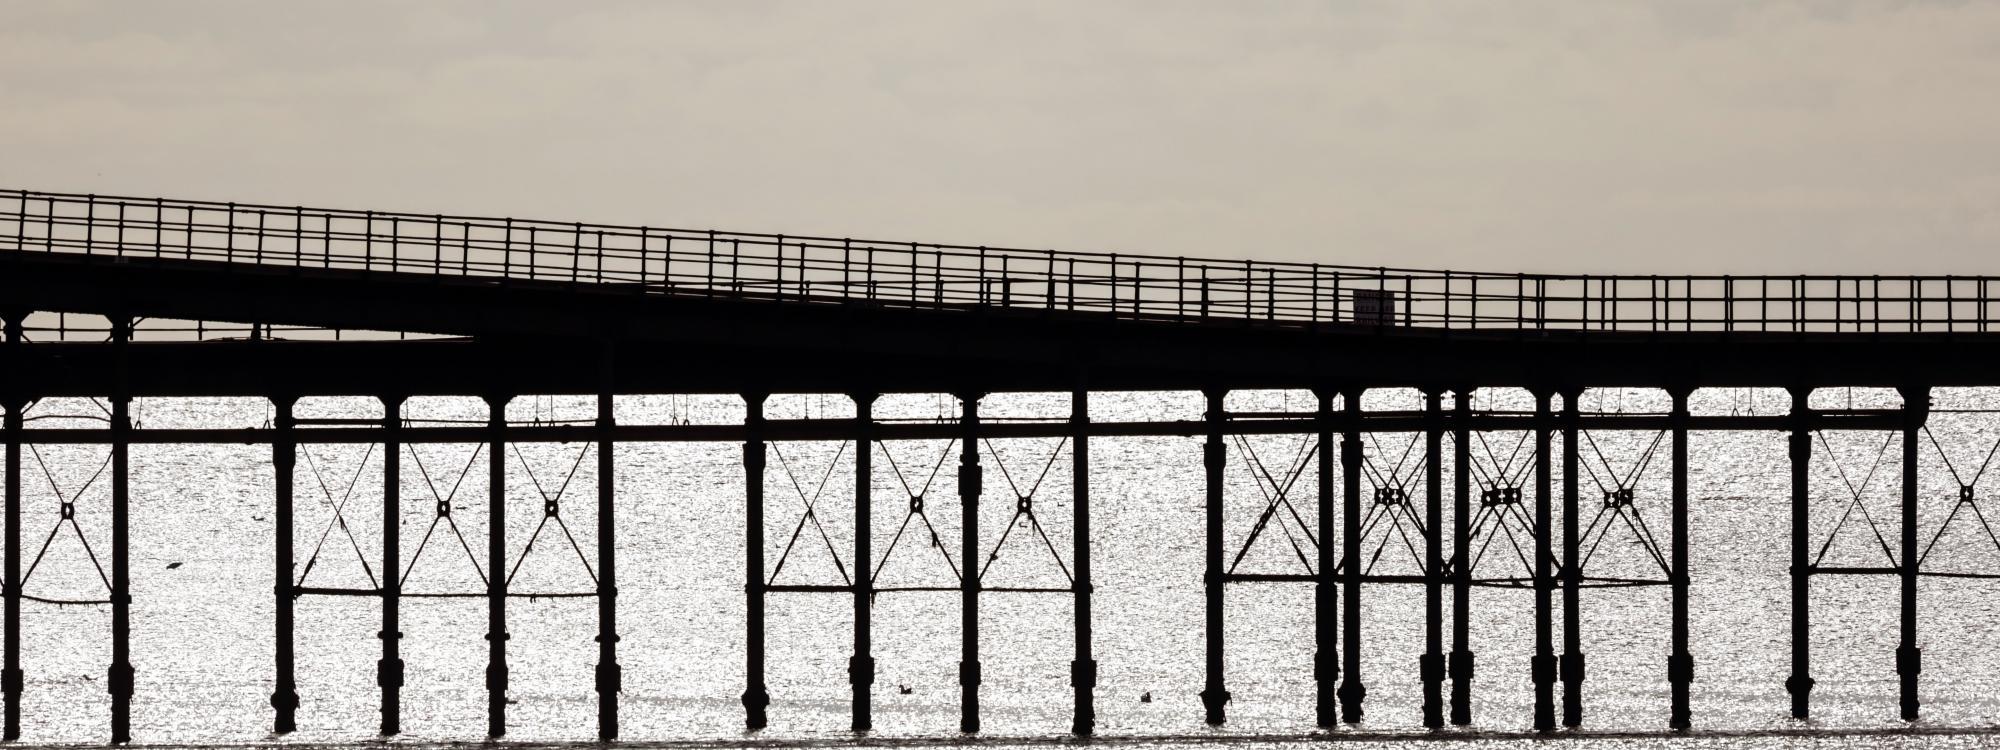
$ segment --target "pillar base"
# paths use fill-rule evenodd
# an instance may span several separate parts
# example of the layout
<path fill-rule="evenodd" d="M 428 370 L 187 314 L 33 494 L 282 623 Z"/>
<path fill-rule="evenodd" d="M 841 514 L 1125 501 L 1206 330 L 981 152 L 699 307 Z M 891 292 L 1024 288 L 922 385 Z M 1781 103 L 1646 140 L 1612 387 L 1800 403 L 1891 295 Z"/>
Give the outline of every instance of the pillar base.
<path fill-rule="evenodd" d="M 1349 680 L 1342 683 L 1339 689 L 1339 696 L 1341 703 L 1341 722 L 1351 724 L 1359 723 L 1362 719 L 1364 713 L 1362 705 L 1366 694 L 1366 687 L 1357 680 Z"/>
<path fill-rule="evenodd" d="M 1095 718 L 1094 703 L 1094 689 L 1097 683 L 1096 667 L 1098 663 L 1093 659 L 1071 661 L 1071 685 L 1075 690 L 1075 707 L 1071 732 L 1076 735 L 1087 736 L 1094 733 Z"/>
<path fill-rule="evenodd" d="M 300 701 L 295 690 L 281 689 L 271 694 L 269 704 L 278 712 L 274 725 L 274 732 L 278 734 L 286 734 L 296 730 L 295 713 Z M 18 739 L 18 731 L 10 731 L 7 740 Z"/>
<path fill-rule="evenodd" d="M 1337 652 L 1316 652 L 1314 658 L 1314 674 L 1316 690 L 1316 722 L 1318 727 L 1329 728 L 1338 723 L 1337 695 L 1339 679 L 1341 671 Z"/>
<path fill-rule="evenodd" d="M 978 706 L 978 688 L 982 681 L 982 670 L 980 661 L 960 661 L 959 677 L 962 693 L 962 700 L 960 732 L 965 733 L 975 733 L 981 730 L 981 725 Z"/>
<path fill-rule="evenodd" d="M 854 731 L 872 731 L 871 688 L 875 678 L 875 664 L 873 658 L 868 656 L 854 656 L 849 659 L 848 672 L 852 689 L 853 715 L 850 728 Z"/>
<path fill-rule="evenodd" d="M 1420 654 L 1419 661 L 1420 677 L 1424 685 L 1423 722 L 1426 728 L 1439 728 L 1443 727 L 1445 710 L 1442 704 L 1442 684 L 1446 674 L 1446 663 L 1444 654 Z"/>
<path fill-rule="evenodd" d="M 1585 655 L 1579 651 L 1563 654 L 1558 662 L 1564 690 L 1563 726 L 1572 728 L 1580 726 L 1582 722 L 1582 685 L 1585 674 Z"/>
<path fill-rule="evenodd" d="M 1694 665 L 1691 654 L 1682 653 L 1671 655 L 1669 662 L 1669 677 L 1673 699 L 1670 716 L 1670 728 L 1676 730 L 1685 730 L 1691 728 L 1691 711 L 1687 701 L 1688 685 L 1693 681 Z"/>
<path fill-rule="evenodd" d="M 1216 688 L 1203 690 L 1200 694 L 1200 698 L 1205 708 L 1206 714 L 1206 723 L 1213 725 L 1220 725 L 1225 723 L 1226 717 L 1225 707 L 1231 698 L 1230 692 Z"/>
<path fill-rule="evenodd" d="M 1792 697 L 1792 717 L 1796 719 L 1809 719 L 1810 708 L 1809 697 L 1815 682 L 1810 676 L 1794 675 L 1786 680 L 1785 689 Z"/>
<path fill-rule="evenodd" d="M 1921 648 L 1913 646 L 1904 646 L 1897 649 L 1897 672 L 1900 677 L 1901 711 L 1901 719 L 1905 721 L 1916 721 L 1919 717 L 1918 680 L 1922 670 L 1921 657 Z"/>
<path fill-rule="evenodd" d="M 1534 729 L 1539 732 L 1549 732 L 1555 729 L 1555 708 L 1552 700 L 1557 673 L 1557 656 L 1552 655 L 1536 655 L 1531 657 L 1531 680 L 1536 689 L 1536 701 L 1534 707 Z"/>
<path fill-rule="evenodd" d="M 1449 655 L 1448 665 L 1452 684 L 1451 714 L 1450 721 L 1453 725 L 1465 726 L 1472 723 L 1472 717 L 1470 697 L 1471 683 L 1474 677 L 1476 660 L 1475 653 L 1468 650 L 1454 650 Z"/>
<path fill-rule="evenodd" d="M 771 700 L 765 685 L 759 684 L 744 692 L 741 697 L 741 702 L 746 711 L 746 728 L 750 730 L 758 730 L 766 728 L 768 724 L 767 708 Z"/>

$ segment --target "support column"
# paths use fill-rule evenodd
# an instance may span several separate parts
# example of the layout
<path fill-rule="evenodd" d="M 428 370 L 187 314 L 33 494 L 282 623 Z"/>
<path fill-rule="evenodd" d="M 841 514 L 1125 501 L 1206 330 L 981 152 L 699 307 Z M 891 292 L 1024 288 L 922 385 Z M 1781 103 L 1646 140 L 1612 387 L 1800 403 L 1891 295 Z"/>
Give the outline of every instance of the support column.
<path fill-rule="evenodd" d="M 384 572 L 382 587 L 382 628 L 378 635 L 382 642 L 382 655 L 378 665 L 378 685 L 381 690 L 381 735 L 390 736 L 400 734 L 400 692 L 404 676 L 404 663 L 400 656 L 400 642 L 403 635 L 400 629 L 401 566 L 400 547 L 400 494 L 401 408 L 404 399 L 400 396 L 384 396 L 380 398 L 384 411 L 383 425 L 385 432 L 383 451 L 384 478 L 382 567 Z"/>
<path fill-rule="evenodd" d="M 295 521 L 294 498 L 297 449 L 293 409 L 296 400 L 288 395 L 271 398 L 274 408 L 273 464 L 274 468 L 276 554 L 274 560 L 275 630 L 275 656 L 276 684 L 270 702 L 276 712 L 274 731 L 281 734 L 296 731 L 295 715 L 299 702 L 296 686 L 295 657 L 295 594 L 293 590 L 295 567 Z"/>
<path fill-rule="evenodd" d="M 767 710 L 770 700 L 765 680 L 765 635 L 766 611 L 765 590 L 764 489 L 767 454 L 764 407 L 766 395 L 761 393 L 746 393 L 743 397 L 746 404 L 744 458 L 746 505 L 746 538 L 745 543 L 746 645 L 745 690 L 741 700 L 746 712 L 746 727 L 751 730 L 764 729 L 768 724 Z"/>
<path fill-rule="evenodd" d="M 962 514 L 962 565 L 964 572 L 961 577 L 962 623 L 962 641 L 959 674 L 961 689 L 961 732 L 974 733 L 980 731 L 979 688 L 981 681 L 981 664 L 979 654 L 979 596 L 981 585 L 978 565 L 981 556 L 978 523 L 979 500 L 983 487 L 983 472 L 980 462 L 978 427 L 979 394 L 967 393 L 958 395 L 961 405 L 960 434 L 961 456 L 958 483 Z"/>
<path fill-rule="evenodd" d="M 1689 697 L 1693 671 L 1693 662 L 1689 646 L 1689 558 L 1688 433 L 1689 415 L 1687 401 L 1690 389 L 1677 386 L 1668 391 L 1671 398 L 1672 466 L 1671 509 L 1672 517 L 1671 582 L 1671 650 L 1668 670 L 1671 696 L 1670 729 L 1685 730 L 1691 727 Z"/>
<path fill-rule="evenodd" d="M 1552 529 L 1551 460 L 1553 419 L 1551 407 L 1552 392 L 1546 389 L 1539 389 L 1534 393 L 1535 409 L 1534 419 L 1536 504 L 1534 538 L 1535 651 L 1530 664 L 1534 691 L 1533 724 L 1536 731 L 1547 732 L 1555 729 L 1554 687 L 1556 679 L 1556 658 L 1554 654 L 1552 601 L 1555 580 L 1552 571 Z"/>
<path fill-rule="evenodd" d="M 872 686 L 875 676 L 875 665 L 872 656 L 872 470 L 872 454 L 875 424 L 871 413 L 876 394 L 857 394 L 853 396 L 858 416 L 855 456 L 855 475 L 856 487 L 855 510 L 854 646 L 848 670 L 852 692 L 851 729 L 858 732 L 872 730 Z"/>
<path fill-rule="evenodd" d="M 130 659 L 129 493 L 129 441 L 131 426 L 128 384 L 129 372 L 128 351 L 131 334 L 130 318 L 114 317 L 111 322 L 113 343 L 116 349 L 117 392 L 111 396 L 112 559 L 111 590 L 112 614 L 112 662 L 107 675 L 108 690 L 111 695 L 111 742 L 119 744 L 130 742 L 130 700 L 134 690 L 134 671 Z"/>
<path fill-rule="evenodd" d="M 1420 662 L 1420 674 L 1423 684 L 1423 722 L 1425 727 L 1435 729 L 1444 726 L 1443 682 L 1445 675 L 1445 658 L 1442 650 L 1443 588 L 1444 569 L 1442 553 L 1442 441 L 1443 435 L 1442 392 L 1435 390 L 1425 392 L 1425 452 L 1426 460 L 1425 579 L 1426 651 Z"/>
<path fill-rule="evenodd" d="M 1470 695 L 1475 663 L 1474 652 L 1470 650 L 1469 619 L 1470 610 L 1469 503 L 1470 493 L 1470 408 L 1472 389 L 1462 388 L 1455 392 L 1453 435 L 1454 439 L 1453 550 L 1452 566 L 1453 590 L 1452 649 L 1449 662 L 1451 685 L 1450 722 L 1455 725 L 1469 725 L 1472 720 Z"/>
<path fill-rule="evenodd" d="M 618 644 L 615 525 L 616 468 L 615 459 L 617 444 L 610 435 L 616 423 L 611 348 L 607 344 L 602 369 L 603 384 L 598 395 L 597 426 L 601 434 L 597 447 L 597 549 L 598 661 L 596 666 L 595 685 L 598 701 L 598 736 L 601 741 L 611 741 L 619 736 L 619 716 L 618 695 L 622 688 L 622 669 L 617 659 Z"/>
<path fill-rule="evenodd" d="M 1226 719 L 1225 708 L 1230 697 L 1224 679 L 1224 569 L 1223 565 L 1224 505 L 1224 470 L 1226 463 L 1226 451 L 1223 437 L 1225 389 L 1205 390 L 1207 405 L 1205 417 L 1207 431 L 1204 449 L 1204 464 L 1206 472 L 1206 533 L 1204 582 L 1206 597 L 1205 626 L 1205 684 L 1200 696 L 1204 706 L 1206 723 L 1220 726 Z"/>
<path fill-rule="evenodd" d="M 1361 674 L 1361 582 L 1363 567 L 1361 563 L 1361 511 L 1360 488 L 1363 459 L 1363 447 L 1360 436 L 1360 402 L 1364 389 L 1351 388 L 1342 390 L 1343 409 L 1342 413 L 1343 517 L 1343 557 L 1345 561 L 1343 584 L 1343 635 L 1345 671 L 1339 690 L 1342 722 L 1352 724 L 1361 722 L 1366 691 Z"/>
<path fill-rule="evenodd" d="M 21 478 L 24 417 L 27 401 L 21 393 L 0 393 L 5 409 L 5 534 L 4 583 L 0 585 L 0 592 L 4 592 L 4 668 L 0 668 L 0 692 L 4 692 L 4 739 L 9 742 L 18 740 L 20 735 L 20 702 L 24 682 L 20 659 L 20 615 L 21 593 L 20 583 L 22 482 Z M 4 318 L 6 351 L 10 355 L 18 355 L 24 336 L 25 312 L 8 311 Z"/>
<path fill-rule="evenodd" d="M 1564 411 L 1562 420 L 1563 450 L 1563 559 L 1561 570 L 1563 593 L 1563 652 L 1559 664 L 1563 686 L 1562 726 L 1574 728 L 1582 724 L 1582 685 L 1585 674 L 1585 662 L 1581 647 L 1580 585 L 1582 580 L 1579 521 L 1579 458 L 1580 420 L 1579 401 L 1582 389 L 1571 388 L 1563 391 Z"/>
<path fill-rule="evenodd" d="M 505 396 L 487 396 L 491 434 L 489 447 L 489 551 L 487 596 L 489 613 L 489 662 L 486 673 L 486 685 L 488 693 L 489 737 L 498 738 L 505 735 L 508 676 L 506 645 L 509 636 L 506 625 L 507 574 L 505 500 L 505 411 L 510 398 Z"/>
<path fill-rule="evenodd" d="M 1929 388 L 1899 388 L 1904 401 L 1902 501 L 1901 514 L 1900 596 L 1901 604 L 1900 643 L 1897 652 L 1897 670 L 1900 680 L 1901 719 L 1914 722 L 1919 716 L 1918 686 L 1921 669 L 1921 651 L 1917 644 L 1917 578 L 1918 574 L 1917 523 L 1919 434 L 1927 418 L 1930 402 Z"/>
<path fill-rule="evenodd" d="M 1089 391 L 1079 389 L 1072 396 L 1071 441 L 1073 456 L 1073 520 L 1074 612 L 1075 653 L 1071 668 L 1071 684 L 1075 693 L 1072 733 L 1081 736 L 1093 734 L 1095 725 L 1094 690 L 1096 683 L 1096 664 L 1092 650 L 1091 571 L 1091 551 L 1088 428 Z"/>
<path fill-rule="evenodd" d="M 1337 724 L 1337 691 L 1340 669 L 1338 634 L 1339 558 L 1333 542 L 1335 481 L 1333 468 L 1335 461 L 1333 390 L 1316 389 L 1318 440 L 1317 524 L 1320 530 L 1320 542 L 1316 549 L 1318 574 L 1314 590 L 1315 634 L 1314 672 L 1317 727 L 1329 728 Z"/>
<path fill-rule="evenodd" d="M 1809 544 L 1809 470 L 1812 453 L 1811 414 L 1808 404 L 1811 388 L 1791 388 L 1793 427 L 1789 437 L 1791 468 L 1791 613 L 1792 637 L 1791 646 L 1792 668 L 1786 687 L 1792 702 L 1792 717 L 1800 719 L 1808 718 L 1810 711 L 1810 693 L 1814 685 L 1810 670 L 1810 577 L 1812 573 Z"/>

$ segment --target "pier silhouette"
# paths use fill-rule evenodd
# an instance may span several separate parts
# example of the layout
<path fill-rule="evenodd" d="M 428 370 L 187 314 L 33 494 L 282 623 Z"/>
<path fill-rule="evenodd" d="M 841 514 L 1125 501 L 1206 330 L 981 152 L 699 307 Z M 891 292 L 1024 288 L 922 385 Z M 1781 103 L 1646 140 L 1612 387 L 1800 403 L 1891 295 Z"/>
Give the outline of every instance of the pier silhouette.
<path fill-rule="evenodd" d="M 745 726 L 766 726 L 764 611 L 771 593 L 842 595 L 853 600 L 852 728 L 870 729 L 875 676 L 869 621 L 876 595 L 923 588 L 877 587 L 870 528 L 878 443 L 895 440 L 955 440 L 959 482 L 949 493 L 962 519 L 954 572 L 961 603 L 960 730 L 981 730 L 979 604 L 988 592 L 1068 596 L 1074 601 L 1073 732 L 1090 735 L 1095 725 L 1089 450 L 1093 437 L 1182 434 L 1206 441 L 1205 576 L 1207 665 L 1200 690 L 1208 723 L 1227 720 L 1223 619 L 1229 585 L 1313 585 L 1317 725 L 1362 721 L 1365 671 L 1406 657 L 1362 652 L 1362 586 L 1419 586 L 1425 605 L 1425 650 L 1416 660 L 1425 726 L 1472 723 L 1471 588 L 1518 588 L 1534 597 L 1534 728 L 1583 725 L 1582 591 L 1605 586 L 1664 586 L 1671 592 L 1668 727 L 1691 728 L 1688 441 L 1693 431 L 1768 431 L 1788 436 L 1791 472 L 1791 673 L 1783 684 L 1800 719 L 1811 709 L 1809 586 L 1814 575 L 1882 575 L 1900 586 L 1900 718 L 1918 718 L 1917 578 L 2000 576 L 1923 571 L 1916 510 L 1932 388 L 2000 385 L 2000 287 L 1995 278 L 1956 276 L 1612 276 L 1455 272 L 1060 251 L 0 190 L 0 405 L 5 407 L 5 739 L 20 737 L 22 565 L 24 448 L 52 444 L 107 445 L 110 489 L 111 741 L 130 741 L 129 446 L 152 443 L 268 444 L 279 480 L 272 498 L 276 732 L 296 729 L 293 603 L 301 596 L 360 596 L 381 600 L 381 733 L 401 731 L 402 642 L 401 451 L 425 443 L 483 444 L 490 483 L 485 563 L 486 601 L 488 735 L 507 733 L 509 599 L 584 595 L 597 601 L 599 738 L 619 736 L 615 444 L 642 441 L 726 441 L 744 446 Z M 515 591 L 502 502 L 510 445 L 537 442 L 589 442 L 598 472 L 596 545 L 585 556 L 596 585 L 588 592 Z M 383 578 L 372 588 L 305 587 L 296 567 L 294 477 L 302 444 L 380 445 L 384 473 Z M 852 575 L 834 584 L 777 584 L 765 569 L 765 477 L 775 443 L 842 440 L 857 477 Z M 1901 537 L 1883 567 L 1819 566 L 1807 521 L 1814 438 L 1832 430 L 1901 436 Z M 1074 526 L 1061 586 L 1006 588 L 982 585 L 992 543 L 977 521 L 981 502 L 1014 502 L 1022 533 L 1040 533 L 1029 477 L 989 478 L 991 440 L 1060 437 L 1074 466 Z M 1318 492 L 1295 505 L 1279 480 L 1247 546 L 1281 513 L 1316 524 L 1297 547 L 1303 573 L 1236 573 L 1224 531 L 1223 472 L 1241 435 L 1308 435 Z M 1594 474 L 1588 432 L 1656 435 L 1634 475 L 1656 464 L 1672 475 L 1663 528 L 1640 533 L 1656 577 L 1591 576 L 1589 540 L 1657 498 L 1635 496 L 1631 475 Z M 272 424 L 253 428 L 138 428 L 130 412 L 134 398 L 252 396 L 274 403 Z M 733 394 L 749 405 L 742 424 L 619 424 L 611 399 L 634 394 Z M 1092 422 L 1092 391 L 1201 391 L 1207 408 L 1201 420 Z M 1696 415 L 1687 406 L 1697 388 L 1785 388 L 1789 413 Z M 1378 522 L 1413 528 L 1419 575 L 1373 574 L 1361 544 Z M 509 400 L 545 394 L 596 394 L 596 419 L 570 423 L 508 421 Z M 399 407 L 410 398 L 447 395 L 484 398 L 492 416 L 479 424 L 411 424 Z M 847 394 L 860 409 L 853 418 L 769 419 L 761 407 L 772 394 Z M 38 399 L 105 398 L 101 427 L 30 428 L 24 415 Z M 981 398 L 1007 392 L 1069 392 L 1071 413 L 1025 418 L 982 417 Z M 1480 570 L 1472 539 L 1495 524 L 1526 530 L 1522 570 Z M 899 392 L 956 396 L 956 419 L 878 420 L 874 399 Z M 1658 414 L 1583 409 L 1585 388 L 1660 388 L 1671 406 Z M 302 419 L 293 412 L 300 398 L 370 396 L 386 406 L 381 420 Z M 1304 389 L 1317 395 L 1309 410 L 1247 413 L 1225 408 L 1231 390 Z M 1806 408 L 1815 388 L 1895 388 L 1901 408 Z M 1374 467 L 1364 455 L 1364 435 L 1418 435 L 1421 455 L 1403 468 Z M 1487 473 L 1473 456 L 1474 431 L 1523 432 L 1528 450 Z M 1532 410 L 1474 409 L 1473 393 L 1492 388 L 1525 388 Z M 1372 389 L 1417 389 L 1421 409 L 1364 410 L 1361 396 Z M 544 520 L 566 535 L 558 494 L 545 495 Z M 1960 503 L 1979 514 L 1971 482 L 1959 481 Z M 892 499 L 924 513 L 924 492 Z"/>

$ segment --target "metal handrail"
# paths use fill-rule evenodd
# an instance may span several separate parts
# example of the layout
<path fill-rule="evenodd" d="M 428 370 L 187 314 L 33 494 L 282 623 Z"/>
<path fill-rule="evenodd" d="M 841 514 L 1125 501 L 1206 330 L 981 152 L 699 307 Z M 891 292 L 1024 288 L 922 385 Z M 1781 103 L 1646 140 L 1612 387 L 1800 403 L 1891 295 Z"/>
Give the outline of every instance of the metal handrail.
<path fill-rule="evenodd" d="M 599 292 L 723 297 L 791 302 L 962 310 L 1006 308 L 1105 313 L 1119 317 L 1195 323 L 1241 321 L 1298 326 L 1333 324 L 1499 330 L 1886 332 L 1987 332 L 1993 318 L 1993 276 L 1883 276 L 1563 275 L 1465 272 L 1005 248 L 549 221 L 0 190 L 0 250 L 110 256 L 125 262 L 199 260 L 273 267 L 342 269 L 455 277 L 498 283 L 568 282 Z"/>

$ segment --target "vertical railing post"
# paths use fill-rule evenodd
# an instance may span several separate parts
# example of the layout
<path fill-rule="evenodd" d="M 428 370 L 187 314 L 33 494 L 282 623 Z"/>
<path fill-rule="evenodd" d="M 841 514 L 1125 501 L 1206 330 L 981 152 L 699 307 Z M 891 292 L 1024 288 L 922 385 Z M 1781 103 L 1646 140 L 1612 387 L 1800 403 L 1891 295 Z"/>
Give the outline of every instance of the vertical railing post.
<path fill-rule="evenodd" d="M 1792 427 L 1789 437 L 1791 484 L 1791 674 L 1785 685 L 1791 697 L 1791 713 L 1794 718 L 1806 719 L 1810 712 L 1810 693 L 1814 685 L 1810 669 L 1810 577 L 1813 569 L 1809 559 L 1810 489 L 1809 471 L 1812 454 L 1812 417 L 1808 401 L 1812 388 L 1802 387 L 1790 388 Z"/>
<path fill-rule="evenodd" d="M 875 678 L 875 665 L 872 656 L 872 600 L 873 596 L 872 563 L 872 453 L 874 437 L 872 409 L 876 394 L 857 394 L 852 397 L 858 412 L 855 453 L 855 549 L 853 589 L 854 624 L 853 650 L 848 669 L 851 692 L 851 730 L 866 731 L 872 729 L 872 685 Z"/>
<path fill-rule="evenodd" d="M 1092 594 L 1089 459 L 1089 393 L 1087 389 L 1078 389 L 1073 393 L 1071 423 L 1071 441 L 1073 461 L 1073 567 L 1075 655 L 1071 667 L 1071 684 L 1075 694 L 1072 733 L 1081 736 L 1093 734 L 1095 722 L 1094 693 L 1097 665 L 1093 655 L 1091 598 Z"/>
<path fill-rule="evenodd" d="M 1454 393 L 1453 437 L 1454 441 L 1453 542 L 1452 574 L 1453 592 L 1452 649 L 1448 664 L 1451 680 L 1451 724 L 1468 726 L 1472 719 L 1470 696 L 1475 669 L 1475 655 L 1470 649 L 1470 582 L 1471 576 L 1469 550 L 1470 446 L 1470 405 L 1473 391 L 1469 388 L 1457 388 Z"/>
<path fill-rule="evenodd" d="M 1535 405 L 1534 423 L 1536 503 L 1534 537 L 1534 594 L 1535 612 L 1534 653 L 1531 659 L 1531 675 L 1534 688 L 1533 723 L 1535 731 L 1548 732 L 1555 728 L 1554 689 L 1556 678 L 1556 659 L 1553 646 L 1553 620 L 1552 605 L 1554 582 L 1551 566 L 1552 553 L 1552 479 L 1551 462 L 1553 418 L 1551 409 L 1552 393 L 1548 388 L 1537 388 L 1533 394 Z"/>
<path fill-rule="evenodd" d="M 1423 685 L 1423 723 L 1426 728 L 1437 729 L 1444 725 L 1443 683 L 1446 671 L 1442 634 L 1444 565 L 1441 544 L 1444 532 L 1442 526 L 1442 442 L 1443 436 L 1442 391 L 1431 388 L 1424 393 L 1426 518 L 1425 551 L 1425 652 L 1420 661 L 1420 675 Z"/>
<path fill-rule="evenodd" d="M 1901 512 L 1901 553 L 1898 567 L 1900 575 L 1900 640 L 1895 662 L 1899 676 L 1901 719 L 1914 722 L 1919 716 L 1918 686 L 1921 669 L 1921 651 L 1917 641 L 1918 618 L 1917 579 L 1920 572 L 1917 545 L 1919 446 L 1919 433 L 1924 427 L 1930 407 L 1930 390 L 1926 387 L 1908 387 L 1899 389 L 1904 400 L 1902 501 Z"/>
<path fill-rule="evenodd" d="M 380 398 L 384 410 L 383 427 L 385 432 L 383 450 L 384 481 L 381 612 L 382 628 L 378 635 L 381 640 L 382 655 L 378 665 L 377 683 L 381 690 L 381 716 L 380 733 L 385 736 L 400 734 L 400 692 L 404 676 L 404 663 L 400 656 L 400 642 L 403 634 L 400 630 L 401 565 L 400 556 L 400 458 L 403 396 L 385 395 Z"/>
<path fill-rule="evenodd" d="M 618 631 L 615 527 L 616 473 L 616 441 L 612 432 L 616 426 L 615 349 L 607 340 L 601 354 L 596 426 L 598 431 L 597 458 L 597 554 L 598 660 L 595 670 L 595 686 L 598 702 L 598 736 L 600 741 L 611 741 L 619 736 L 619 718 L 618 695 L 622 688 L 622 669 L 617 658 Z"/>
<path fill-rule="evenodd" d="M 1343 640 L 1345 669 L 1339 690 L 1342 722 L 1351 724 L 1361 722 L 1366 691 L 1361 674 L 1361 589 L 1363 568 L 1361 564 L 1362 518 L 1360 486 L 1364 457 L 1360 426 L 1362 388 L 1342 388 L 1343 532 L 1342 536 L 1344 565 L 1343 590 Z"/>
<path fill-rule="evenodd" d="M 496 739 L 505 735 L 508 679 L 506 643 L 509 638 L 506 622 L 507 573 L 505 499 L 506 408 L 510 398 L 502 395 L 489 395 L 486 399 L 489 410 L 489 524 L 488 535 L 487 596 L 489 628 L 486 637 L 489 643 L 486 682 L 488 697 L 488 736 Z"/>
<path fill-rule="evenodd" d="M 765 439 L 765 393 L 747 393 L 743 396 L 746 406 L 744 455 L 746 510 L 745 532 L 746 657 L 745 690 L 741 700 L 746 712 L 746 727 L 751 730 L 764 729 L 768 724 L 767 710 L 770 700 L 765 680 L 765 641 L 766 605 L 765 592 L 764 487 L 768 448 Z"/>
<path fill-rule="evenodd" d="M 1585 675 L 1585 657 L 1581 650 L 1581 632 L 1580 589 L 1582 580 L 1579 499 L 1579 449 L 1581 413 L 1578 405 L 1583 388 L 1571 387 L 1563 390 L 1564 408 L 1562 420 L 1563 454 L 1563 554 L 1561 572 L 1563 592 L 1563 652 L 1559 664 L 1563 686 L 1563 705 L 1562 726 L 1574 728 L 1581 725 L 1583 713 L 1582 700 L 1582 685 Z"/>
<path fill-rule="evenodd" d="M 1205 721 L 1211 725 L 1221 725 L 1226 719 L 1226 705 L 1230 697 L 1225 685 L 1224 581 L 1223 550 L 1224 487 L 1223 479 L 1226 456 L 1223 437 L 1226 389 L 1205 390 L 1206 403 L 1204 457 L 1205 479 L 1205 558 L 1204 577 L 1205 595 L 1205 681 L 1200 696 L 1205 709 Z"/>
<path fill-rule="evenodd" d="M 980 496 L 983 489 L 983 470 L 980 464 L 978 406 L 981 396 L 976 393 L 963 393 L 958 396 L 961 405 L 960 434 L 961 457 L 958 480 L 962 517 L 961 635 L 962 639 L 959 678 L 961 689 L 961 732 L 974 733 L 980 731 L 979 688 L 981 681 L 981 666 L 979 646 L 979 596 L 981 587 L 978 518 Z"/>
<path fill-rule="evenodd" d="M 116 353 L 116 392 L 111 396 L 112 481 L 112 535 L 113 557 L 111 581 L 112 623 L 112 662 L 107 676 L 108 688 L 111 695 L 111 742 L 118 744 L 130 742 L 130 700 L 134 690 L 134 672 L 130 659 L 129 492 L 129 444 L 131 428 L 129 382 L 129 349 L 132 320 L 121 315 L 111 318 L 111 333 Z"/>
<path fill-rule="evenodd" d="M 20 611 L 21 597 L 20 565 L 21 559 L 22 445 L 27 402 L 22 392 L 0 392 L 0 407 L 4 407 L 5 454 L 4 511 L 5 533 L 4 584 L 0 589 L 4 594 L 4 667 L 0 669 L 0 692 L 4 692 L 4 739 L 10 742 L 20 739 L 20 703 L 24 680 L 21 665 Z M 5 331 L 4 346 L 10 360 L 18 361 L 24 337 L 25 312 L 6 311 L 4 321 Z M 23 225 L 26 220 L 24 207 L 21 218 Z"/>
<path fill-rule="evenodd" d="M 1689 388 L 1677 385 L 1669 389 L 1671 401 L 1672 460 L 1671 509 L 1672 540 L 1670 580 L 1671 596 L 1671 648 L 1668 671 L 1671 698 L 1670 729 L 1685 730 L 1691 727 L 1689 696 L 1693 672 L 1689 630 L 1689 543 L 1688 466 Z"/>
<path fill-rule="evenodd" d="M 1333 543 L 1335 478 L 1333 468 L 1337 460 L 1334 439 L 1336 417 L 1331 406 L 1336 393 L 1332 389 L 1316 388 L 1317 456 L 1316 522 L 1320 530 L 1320 543 L 1316 549 L 1318 573 L 1314 593 L 1314 622 L 1315 644 L 1313 672 L 1315 683 L 1316 724 L 1324 729 L 1337 724 L 1338 688 L 1340 669 L 1338 634 L 1338 603 L 1340 579 L 1340 559 Z"/>

